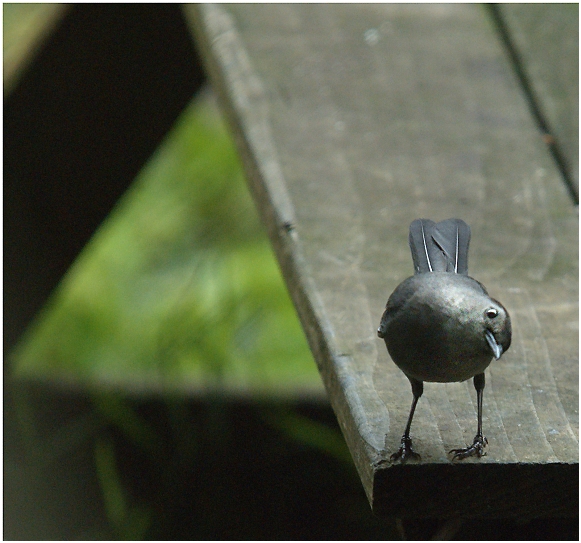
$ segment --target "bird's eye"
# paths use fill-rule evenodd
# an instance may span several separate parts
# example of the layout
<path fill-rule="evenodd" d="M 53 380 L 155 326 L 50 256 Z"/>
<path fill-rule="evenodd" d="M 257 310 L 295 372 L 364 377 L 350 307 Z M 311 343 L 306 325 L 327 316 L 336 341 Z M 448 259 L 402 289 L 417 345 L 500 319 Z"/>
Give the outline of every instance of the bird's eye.
<path fill-rule="evenodd" d="M 495 318 L 498 314 L 498 310 L 494 308 L 488 308 L 485 313 L 488 318 Z"/>

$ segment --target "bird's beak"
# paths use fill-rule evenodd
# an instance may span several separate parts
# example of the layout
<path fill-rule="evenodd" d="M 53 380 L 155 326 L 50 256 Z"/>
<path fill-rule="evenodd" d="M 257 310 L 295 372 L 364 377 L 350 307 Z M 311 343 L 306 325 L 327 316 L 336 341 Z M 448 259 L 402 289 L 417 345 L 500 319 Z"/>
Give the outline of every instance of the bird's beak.
<path fill-rule="evenodd" d="M 503 347 L 496 340 L 493 334 L 490 330 L 486 330 L 485 335 L 487 341 L 491 349 L 496 360 L 500 359 L 503 353 Z"/>

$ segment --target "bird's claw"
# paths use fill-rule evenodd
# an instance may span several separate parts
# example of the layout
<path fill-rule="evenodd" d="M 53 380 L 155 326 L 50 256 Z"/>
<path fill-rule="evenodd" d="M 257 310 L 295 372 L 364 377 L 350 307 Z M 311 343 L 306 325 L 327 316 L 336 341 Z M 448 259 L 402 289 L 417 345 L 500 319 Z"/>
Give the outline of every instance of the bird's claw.
<path fill-rule="evenodd" d="M 448 453 L 453 455 L 452 460 L 461 460 L 468 457 L 472 456 L 476 456 L 479 458 L 486 455 L 484 451 L 484 447 L 488 444 L 487 438 L 481 435 L 475 435 L 474 441 L 472 445 L 462 449 L 453 449 Z"/>
<path fill-rule="evenodd" d="M 409 459 L 416 460 L 421 460 L 421 456 L 413 450 L 412 445 L 412 439 L 404 435 L 401 440 L 401 445 L 397 452 L 393 453 L 390 457 L 390 462 L 394 463 L 400 460 L 401 464 L 405 464 Z"/>

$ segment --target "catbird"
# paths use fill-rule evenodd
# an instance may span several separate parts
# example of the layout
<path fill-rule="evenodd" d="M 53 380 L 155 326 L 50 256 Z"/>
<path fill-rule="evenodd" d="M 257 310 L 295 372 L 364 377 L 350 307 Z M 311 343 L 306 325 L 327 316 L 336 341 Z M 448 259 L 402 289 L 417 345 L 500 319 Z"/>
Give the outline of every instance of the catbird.
<path fill-rule="evenodd" d="M 471 233 L 469 225 L 459 219 L 450 219 L 439 222 L 418 218 L 411 223 L 409 231 L 409 243 L 413 259 L 415 275 L 406 279 L 397 287 L 389 298 L 378 329 L 378 336 L 384 339 L 391 358 L 409 379 L 412 388 L 413 400 L 399 450 L 389 457 L 392 463 L 398 460 L 404 463 L 409 459 L 420 459 L 420 455 L 413 450 L 410 429 L 416 405 L 423 392 L 423 382 L 460 382 L 472 378 L 477 394 L 477 433 L 471 446 L 449 451 L 456 460 L 475 455 L 481 457 L 488 440 L 482 435 L 482 402 L 485 379 L 484 372 L 494 358 L 498 360 L 509 348 L 511 341 L 511 322 L 507 311 L 501 303 L 490 297 L 482 284 L 468 276 L 468 251 Z"/>

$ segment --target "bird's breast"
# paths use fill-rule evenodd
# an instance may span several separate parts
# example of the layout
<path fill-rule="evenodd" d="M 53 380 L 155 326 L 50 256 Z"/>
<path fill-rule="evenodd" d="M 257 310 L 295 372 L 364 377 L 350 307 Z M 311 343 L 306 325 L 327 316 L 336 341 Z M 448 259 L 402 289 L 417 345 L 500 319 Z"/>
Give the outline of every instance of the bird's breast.
<path fill-rule="evenodd" d="M 445 382 L 464 381 L 485 370 L 493 358 L 487 347 L 484 333 L 479 327 L 483 294 L 477 282 L 468 277 L 442 273 L 421 275 L 410 278 L 407 285 L 402 284 L 402 291 L 395 290 L 388 304 L 384 338 L 389 354 L 398 367 L 408 375 L 422 381 Z M 394 296 L 393 311 L 388 308 Z"/>

